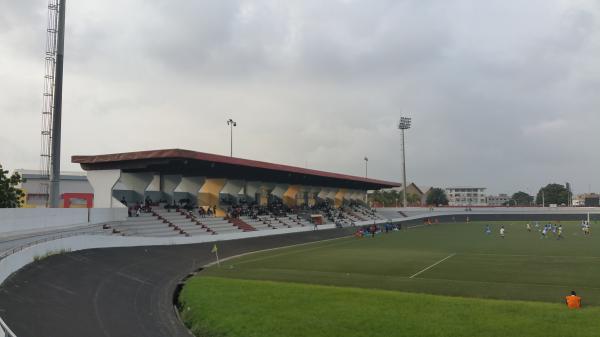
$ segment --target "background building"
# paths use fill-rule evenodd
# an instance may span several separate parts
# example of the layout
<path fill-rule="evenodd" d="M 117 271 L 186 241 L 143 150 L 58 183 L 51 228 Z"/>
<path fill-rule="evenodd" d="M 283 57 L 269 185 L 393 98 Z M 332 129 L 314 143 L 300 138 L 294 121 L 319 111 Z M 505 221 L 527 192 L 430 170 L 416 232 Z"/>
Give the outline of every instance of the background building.
<path fill-rule="evenodd" d="M 48 177 L 41 174 L 40 170 L 32 170 L 18 169 L 14 171 L 18 173 L 26 180 L 17 187 L 22 189 L 26 194 L 24 207 L 46 207 L 48 200 Z M 87 194 L 93 194 L 93 190 L 88 180 L 85 172 L 62 172 L 60 176 L 60 192 L 61 197 L 64 193 Z M 79 204 L 76 200 L 75 205 Z"/>
<path fill-rule="evenodd" d="M 503 206 L 510 202 L 511 198 L 509 195 L 505 194 L 500 194 L 496 196 L 487 196 L 487 205 L 490 206 Z"/>
<path fill-rule="evenodd" d="M 487 206 L 485 192 L 486 188 L 482 187 L 448 187 L 445 189 L 449 202 L 449 206 Z"/>
<path fill-rule="evenodd" d="M 587 194 L 583 194 L 579 195 L 573 199 L 573 203 L 572 204 L 573 206 L 590 207 L 600 207 L 600 195 L 595 193 L 589 193 Z"/>

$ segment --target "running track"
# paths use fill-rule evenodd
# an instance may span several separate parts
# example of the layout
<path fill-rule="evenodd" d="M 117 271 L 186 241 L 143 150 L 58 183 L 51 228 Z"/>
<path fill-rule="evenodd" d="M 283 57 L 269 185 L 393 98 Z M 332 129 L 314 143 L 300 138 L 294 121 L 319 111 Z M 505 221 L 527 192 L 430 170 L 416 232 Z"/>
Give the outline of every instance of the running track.
<path fill-rule="evenodd" d="M 173 293 L 179 281 L 191 272 L 215 260 L 211 251 L 213 243 L 189 245 L 100 249 L 94 249 L 53 256 L 27 266 L 9 278 L 0 288 L 0 316 L 19 337 L 191 337 L 176 315 L 173 308 Z M 218 243 L 221 258 L 252 251 L 345 236 L 353 232 L 351 228 L 298 233 L 222 242 Z"/>

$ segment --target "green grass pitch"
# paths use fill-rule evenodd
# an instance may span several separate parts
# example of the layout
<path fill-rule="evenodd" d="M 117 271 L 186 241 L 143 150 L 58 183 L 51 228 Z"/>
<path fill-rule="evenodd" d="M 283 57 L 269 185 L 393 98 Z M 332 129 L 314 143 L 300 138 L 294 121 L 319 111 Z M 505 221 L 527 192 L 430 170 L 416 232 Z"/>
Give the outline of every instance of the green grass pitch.
<path fill-rule="evenodd" d="M 492 336 L 522 335 L 533 336 L 600 336 L 600 322 L 592 317 L 600 314 L 600 239 L 594 236 L 584 236 L 578 224 L 563 222 L 564 239 L 559 240 L 552 234 L 543 239 L 538 231 L 527 232 L 524 222 L 505 222 L 506 238 L 499 238 L 500 223 L 491 223 L 492 235 L 484 234 L 485 223 L 443 224 L 378 235 L 374 238 L 347 238 L 251 254 L 209 268 L 187 285 L 181 295 L 184 319 L 198 335 L 251 336 Z M 583 298 L 584 310 L 570 311 L 563 306 L 564 296 L 571 290 L 576 290 Z"/>

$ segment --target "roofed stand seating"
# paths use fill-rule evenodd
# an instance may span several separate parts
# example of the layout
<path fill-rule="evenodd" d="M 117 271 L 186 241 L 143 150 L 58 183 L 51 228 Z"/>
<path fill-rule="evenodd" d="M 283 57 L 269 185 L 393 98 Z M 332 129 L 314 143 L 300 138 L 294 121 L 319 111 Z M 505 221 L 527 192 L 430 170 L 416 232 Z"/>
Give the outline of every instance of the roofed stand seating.
<path fill-rule="evenodd" d="M 172 224 L 174 228 L 179 229 L 183 235 L 189 236 L 210 235 L 215 234 L 206 226 L 204 226 L 195 220 L 191 215 L 184 211 L 174 210 L 169 211 L 165 209 L 153 209 L 154 214 L 155 213 Z"/>
<path fill-rule="evenodd" d="M 115 233 L 120 233 L 127 236 L 163 237 L 178 236 L 182 235 L 181 231 L 176 230 L 171 224 L 161 219 L 153 213 L 141 213 L 139 217 L 129 217 L 126 221 L 112 225 Z"/>
<path fill-rule="evenodd" d="M 352 207 L 352 212 L 357 216 L 361 218 L 364 218 L 364 220 L 386 220 L 386 218 L 378 214 L 376 210 L 372 210 L 368 208 L 361 205 L 356 205 Z"/>
<path fill-rule="evenodd" d="M 234 233 L 243 232 L 243 230 L 239 228 L 232 223 L 225 219 L 221 217 L 205 217 L 203 218 L 197 218 L 197 221 L 208 228 L 211 231 L 217 234 Z"/>
<path fill-rule="evenodd" d="M 257 219 L 254 219 L 248 216 L 242 216 L 239 218 L 253 227 L 257 230 L 264 230 L 286 228 L 303 227 L 308 226 L 312 226 L 310 222 L 304 219 L 298 219 L 295 215 L 291 214 L 287 214 L 286 216 L 277 216 L 271 214 L 267 215 L 262 215 L 257 217 Z"/>

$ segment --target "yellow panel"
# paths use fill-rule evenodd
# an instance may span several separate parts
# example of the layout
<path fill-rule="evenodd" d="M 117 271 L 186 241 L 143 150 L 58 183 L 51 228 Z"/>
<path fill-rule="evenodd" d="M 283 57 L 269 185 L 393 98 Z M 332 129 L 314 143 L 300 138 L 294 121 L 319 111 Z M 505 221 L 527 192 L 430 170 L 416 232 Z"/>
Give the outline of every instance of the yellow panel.
<path fill-rule="evenodd" d="M 290 186 L 289 186 L 287 191 L 284 193 L 283 198 L 283 203 L 288 206 L 291 207 L 296 205 L 296 198 L 298 193 L 300 189 L 300 185 L 292 185 Z"/>
<path fill-rule="evenodd" d="M 262 206 L 267 206 L 268 204 L 268 196 L 269 194 L 268 187 L 262 186 L 261 187 L 259 190 L 260 192 L 260 196 L 259 205 Z"/>
<path fill-rule="evenodd" d="M 341 207 L 343 203 L 343 201 L 347 191 L 346 189 L 341 189 L 336 193 L 335 200 L 335 206 L 337 207 Z"/>
<path fill-rule="evenodd" d="M 226 216 L 225 212 L 220 208 L 220 202 L 219 193 L 223 188 L 226 182 L 226 179 L 207 179 L 203 185 L 198 194 L 198 206 L 205 207 L 210 207 L 217 206 L 217 216 Z"/>

